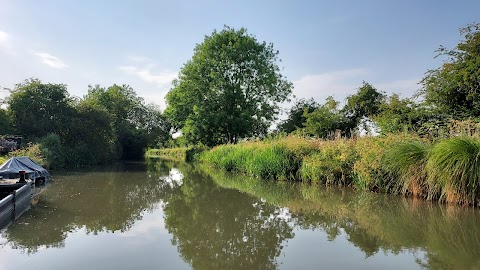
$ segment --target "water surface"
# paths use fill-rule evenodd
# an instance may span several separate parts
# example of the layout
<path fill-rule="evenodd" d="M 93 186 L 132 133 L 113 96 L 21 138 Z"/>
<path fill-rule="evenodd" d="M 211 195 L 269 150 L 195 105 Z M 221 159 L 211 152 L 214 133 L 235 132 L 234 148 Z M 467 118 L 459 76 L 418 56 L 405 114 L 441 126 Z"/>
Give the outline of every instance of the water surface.
<path fill-rule="evenodd" d="M 477 209 L 448 206 L 400 197 L 286 182 L 277 183 L 244 177 L 189 164 L 160 161 L 151 161 L 146 164 L 136 163 L 69 173 L 56 173 L 54 182 L 42 194 L 34 207 L 0 234 L 0 269 L 280 269 L 480 269 L 480 213 Z"/>

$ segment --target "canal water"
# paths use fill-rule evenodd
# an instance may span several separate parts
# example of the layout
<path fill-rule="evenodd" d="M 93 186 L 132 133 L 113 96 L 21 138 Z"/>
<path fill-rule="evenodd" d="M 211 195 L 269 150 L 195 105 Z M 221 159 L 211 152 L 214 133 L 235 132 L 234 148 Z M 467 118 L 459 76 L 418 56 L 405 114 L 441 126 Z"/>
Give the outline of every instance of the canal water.
<path fill-rule="evenodd" d="M 0 233 L 0 269 L 272 269 L 480 269 L 480 213 L 478 209 L 442 205 L 407 198 L 290 182 L 271 182 L 217 171 L 197 165 L 156 160 L 151 160 L 145 163 L 132 163 L 83 171 L 54 174 L 54 181 L 40 196 L 30 211 Z"/>

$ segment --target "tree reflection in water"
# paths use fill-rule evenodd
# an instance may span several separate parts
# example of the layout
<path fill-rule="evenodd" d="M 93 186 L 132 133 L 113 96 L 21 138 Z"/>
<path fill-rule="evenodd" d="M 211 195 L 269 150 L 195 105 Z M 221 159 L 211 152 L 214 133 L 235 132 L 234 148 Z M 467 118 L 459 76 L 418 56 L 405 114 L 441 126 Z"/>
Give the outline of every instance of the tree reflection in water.
<path fill-rule="evenodd" d="M 277 269 L 284 245 L 295 236 L 294 231 L 305 230 L 319 230 L 325 232 L 331 242 L 341 235 L 368 257 L 383 252 L 397 254 L 409 252 L 414 255 L 419 266 L 434 269 L 475 269 L 480 263 L 480 216 L 478 209 L 441 205 L 396 196 L 375 194 L 300 183 L 265 181 L 213 170 L 202 166 L 155 160 L 150 160 L 145 164 L 139 164 L 60 176 L 42 195 L 38 204 L 16 223 L 2 233 L 10 245 L 32 253 L 43 247 L 63 247 L 69 232 L 84 229 L 89 235 L 104 232 L 124 232 L 130 230 L 145 212 L 154 212 L 157 207 L 163 207 L 165 228 L 171 235 L 172 244 L 176 246 L 181 257 L 195 269 Z M 318 247 L 303 247 L 310 250 Z"/>
<path fill-rule="evenodd" d="M 177 246 L 182 257 L 195 269 L 277 269 L 276 259 L 281 253 L 282 245 L 288 239 L 293 237 L 293 225 L 287 212 L 283 209 L 265 202 L 258 198 L 241 193 L 233 189 L 225 189 L 215 185 L 210 178 L 192 170 L 180 169 L 184 174 L 182 185 L 172 187 L 168 195 L 164 198 L 165 204 L 164 211 L 166 228 L 172 235 L 172 243 Z"/>

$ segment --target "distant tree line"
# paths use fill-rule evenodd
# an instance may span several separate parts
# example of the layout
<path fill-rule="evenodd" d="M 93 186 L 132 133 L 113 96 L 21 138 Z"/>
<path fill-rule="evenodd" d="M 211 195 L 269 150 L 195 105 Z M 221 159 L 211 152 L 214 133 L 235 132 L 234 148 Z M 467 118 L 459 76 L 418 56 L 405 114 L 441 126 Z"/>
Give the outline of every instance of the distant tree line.
<path fill-rule="evenodd" d="M 56 167 L 101 164 L 113 160 L 130 160 L 142 158 L 146 148 L 161 146 L 170 139 L 170 125 L 156 105 L 146 105 L 130 86 L 124 85 L 114 85 L 107 88 L 99 86 L 89 86 L 87 95 L 82 98 L 73 97 L 68 93 L 66 84 L 58 84 L 43 83 L 37 79 L 30 79 L 16 85 L 11 91 L 11 95 L 6 99 L 7 109 L 0 109 L 0 134 L 15 134 L 24 136 L 25 141 L 39 144 L 44 157 L 50 165 Z"/>
<path fill-rule="evenodd" d="M 447 132 L 449 123 L 456 120 L 464 121 L 468 119 L 474 122 L 479 122 L 480 118 L 480 24 L 474 23 L 460 30 L 463 38 L 454 49 L 440 47 L 437 52 L 439 57 L 445 57 L 444 62 L 439 68 L 427 71 L 426 75 L 421 81 L 422 88 L 412 98 L 402 98 L 397 94 L 387 95 L 370 84 L 365 82 L 358 89 L 357 93 L 348 97 L 343 108 L 338 108 L 339 102 L 335 101 L 332 97 L 328 97 L 324 104 L 319 104 L 312 99 L 308 100 L 302 99 L 298 100 L 290 110 L 287 118 L 278 125 L 276 132 L 292 133 L 293 132 L 322 138 L 326 138 L 337 133 L 348 136 L 361 130 L 367 132 L 378 132 L 382 134 L 404 131 L 413 132 L 423 136 L 441 136 L 441 132 Z"/>

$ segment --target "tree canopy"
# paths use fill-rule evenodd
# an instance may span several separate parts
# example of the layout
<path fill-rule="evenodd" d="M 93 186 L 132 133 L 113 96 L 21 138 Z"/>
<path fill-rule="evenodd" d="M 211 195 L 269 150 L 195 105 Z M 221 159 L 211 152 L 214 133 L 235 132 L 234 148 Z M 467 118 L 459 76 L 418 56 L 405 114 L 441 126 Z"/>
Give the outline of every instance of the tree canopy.
<path fill-rule="evenodd" d="M 274 50 L 273 44 L 259 41 L 254 37 L 248 34 L 246 29 L 242 28 L 238 30 L 225 26 L 220 32 L 215 31 L 202 42 L 195 47 L 192 59 L 185 63 L 166 98 L 167 104 L 166 115 L 176 129 L 181 129 L 183 134 L 190 143 L 200 142 L 210 146 L 222 143 L 235 143 L 241 138 L 264 135 L 279 111 L 278 104 L 286 100 L 292 91 L 292 84 L 280 73 L 278 51 Z"/>
<path fill-rule="evenodd" d="M 0 134 L 13 133 L 25 136 L 28 142 L 38 142 L 48 165 L 55 167 L 77 165 L 100 164 L 119 158 L 124 159 L 137 159 L 143 157 L 145 149 L 167 143 L 170 138 L 170 125 L 164 116 L 155 105 L 145 105 L 143 101 L 129 85 L 115 85 L 105 88 L 99 86 L 89 87 L 88 93 L 83 99 L 71 97 L 67 90 L 67 86 L 63 84 L 42 83 L 39 79 L 30 79 L 16 85 L 7 101 L 8 110 L 0 109 L 0 119 L 4 125 L 0 129 Z"/>
<path fill-rule="evenodd" d="M 68 121 L 74 111 L 72 100 L 68 94 L 66 85 L 62 84 L 46 84 L 37 79 L 29 79 L 15 86 L 8 101 L 9 109 L 11 113 L 11 118 L 13 125 L 17 132 L 21 135 L 33 137 L 41 137 L 51 133 L 55 133 L 59 134 L 67 129 Z"/>
<path fill-rule="evenodd" d="M 460 33 L 464 36 L 464 40 L 460 41 L 456 47 L 452 49 L 448 49 L 442 46 L 438 50 L 438 56 L 446 58 L 441 66 L 436 69 L 429 70 L 421 82 L 423 86 L 419 93 L 420 95 L 424 96 L 426 102 L 436 106 L 439 110 L 447 113 L 456 118 L 480 117 L 480 24 L 474 23 L 460 29 Z"/>
<path fill-rule="evenodd" d="M 118 143 L 121 159 L 137 159 L 143 156 L 145 148 L 150 147 L 155 147 L 159 142 L 164 144 L 170 137 L 170 125 L 157 107 L 153 105 L 145 105 L 143 99 L 137 95 L 133 89 L 127 85 L 115 85 L 105 88 L 98 85 L 94 86 L 89 86 L 88 93 L 84 98 L 83 103 L 89 104 L 95 107 L 103 109 L 109 113 L 112 120 L 112 124 Z"/>
<path fill-rule="evenodd" d="M 311 113 L 316 110 L 320 108 L 320 105 L 312 98 L 308 100 L 304 99 L 298 100 L 289 111 L 288 118 L 280 123 L 278 127 L 278 131 L 283 132 L 290 133 L 300 128 L 303 128 L 306 121 L 306 117 L 305 114 Z"/>

